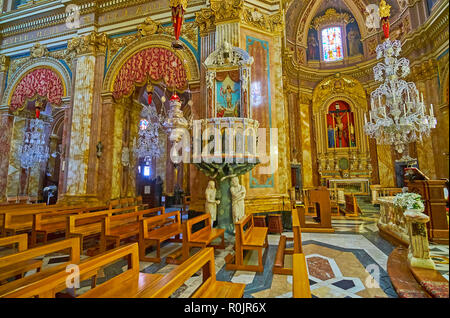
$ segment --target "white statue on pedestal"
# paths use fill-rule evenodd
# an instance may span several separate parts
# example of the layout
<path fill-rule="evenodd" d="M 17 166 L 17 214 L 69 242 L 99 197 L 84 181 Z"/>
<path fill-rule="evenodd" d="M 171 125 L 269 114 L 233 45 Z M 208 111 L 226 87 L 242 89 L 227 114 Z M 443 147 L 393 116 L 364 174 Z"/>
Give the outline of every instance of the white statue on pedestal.
<path fill-rule="evenodd" d="M 206 198 L 205 207 L 205 212 L 210 214 L 211 216 L 211 227 L 213 226 L 213 222 L 216 221 L 217 211 L 217 205 L 220 204 L 220 200 L 216 200 L 216 190 L 214 181 L 209 181 L 208 185 L 205 191 Z"/>
<path fill-rule="evenodd" d="M 246 191 L 245 187 L 239 184 L 239 180 L 236 176 L 231 179 L 231 185 L 230 189 L 232 198 L 232 210 L 233 222 L 235 223 L 242 219 L 245 215 L 245 207 L 244 200 L 246 195 Z"/>

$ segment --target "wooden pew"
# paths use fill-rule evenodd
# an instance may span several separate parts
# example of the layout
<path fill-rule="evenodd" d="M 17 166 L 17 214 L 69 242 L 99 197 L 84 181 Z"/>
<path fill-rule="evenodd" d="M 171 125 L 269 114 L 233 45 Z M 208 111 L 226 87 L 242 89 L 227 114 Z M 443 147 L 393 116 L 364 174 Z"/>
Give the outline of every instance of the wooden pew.
<path fill-rule="evenodd" d="M 139 251 L 136 243 L 123 246 L 88 259 L 79 264 L 78 268 L 80 282 L 91 278 L 91 289 L 79 296 L 79 298 L 130 298 L 139 297 L 144 290 L 161 279 L 164 275 L 158 274 L 139 273 Z M 69 274 L 65 271 L 61 271 L 53 275 L 34 282 L 20 289 L 11 292 L 5 297 L 14 298 L 28 298 L 32 297 L 47 298 L 55 298 L 57 293 L 66 289 L 66 281 Z M 128 266 L 127 270 L 99 285 L 96 284 L 96 277 L 99 270 L 103 267 L 120 260 L 124 258 L 128 259 Z M 72 297 L 75 297 L 75 288 L 70 290 Z"/>
<path fill-rule="evenodd" d="M 35 246 L 37 242 L 37 236 L 42 234 L 43 238 L 43 242 L 47 244 L 48 236 L 49 234 L 61 232 L 65 232 L 67 225 L 67 218 L 71 215 L 79 215 L 79 214 L 104 210 L 108 208 L 108 206 L 98 206 L 96 207 L 88 207 L 72 210 L 58 212 L 46 213 L 34 214 L 33 217 L 32 233 L 31 238 L 31 246 Z"/>
<path fill-rule="evenodd" d="M 45 207 L 29 209 L 21 209 L 9 211 L 1 211 L 0 214 L 0 223 L 2 235 L 15 235 L 19 231 L 28 231 L 32 229 L 33 217 L 35 214 L 56 212 L 61 211 L 77 210 L 81 210 L 85 207 L 77 206 L 45 206 Z"/>
<path fill-rule="evenodd" d="M 268 227 L 255 227 L 254 225 L 253 214 L 250 214 L 235 224 L 235 255 L 228 254 L 225 258 L 227 270 L 246 270 L 259 272 L 263 272 L 264 268 L 262 260 L 262 249 L 268 247 L 268 242 L 267 237 L 268 231 Z M 258 254 L 258 265 L 248 265 L 244 264 L 244 250 L 257 250 Z"/>
<path fill-rule="evenodd" d="M 184 282 L 201 269 L 203 272 L 203 280 L 201 286 L 189 297 L 194 298 L 240 298 L 243 296 L 245 285 L 240 283 L 224 282 L 216 280 L 216 275 L 214 259 L 214 252 L 213 248 L 206 248 L 201 250 L 169 273 L 165 275 L 149 288 L 143 291 L 140 297 L 151 298 L 165 298 L 169 297 L 184 284 Z"/>
<path fill-rule="evenodd" d="M 46 203 L 36 203 L 32 204 L 28 203 L 13 203 L 9 204 L 0 204 L 0 211 L 3 212 L 11 210 L 24 209 L 33 209 L 47 206 Z"/>
<path fill-rule="evenodd" d="M 345 208 L 344 212 L 346 217 L 358 217 L 361 212 L 357 202 L 356 196 L 352 194 L 353 195 L 346 194 L 345 197 Z"/>
<path fill-rule="evenodd" d="M 114 247 L 120 247 L 120 241 L 126 239 L 139 235 L 139 228 L 140 222 L 145 216 L 151 217 L 155 216 L 159 214 L 164 214 L 165 208 L 163 207 L 159 207 L 151 209 L 144 210 L 140 210 L 136 212 L 123 214 L 114 215 L 105 217 L 102 221 L 102 228 L 101 251 L 105 251 L 107 249 L 108 241 L 114 241 Z"/>
<path fill-rule="evenodd" d="M 211 214 L 206 213 L 191 219 L 188 219 L 183 225 L 182 248 L 167 256 L 166 263 L 171 264 L 180 264 L 186 260 L 189 257 L 191 248 L 196 247 L 204 248 L 209 247 L 224 249 L 225 245 L 224 235 L 225 231 L 224 229 L 214 228 L 211 227 Z M 201 223 L 204 223 L 204 227 L 193 233 L 192 231 L 194 226 Z M 210 243 L 218 238 L 221 238 L 221 242 L 218 246 Z"/>
<path fill-rule="evenodd" d="M 181 215 L 180 211 L 174 211 L 150 218 L 148 218 L 141 220 L 139 237 L 140 261 L 157 262 L 161 262 L 160 251 L 160 247 L 162 242 L 168 241 L 175 236 L 179 242 L 179 237 L 183 230 L 181 222 Z M 147 247 L 156 244 L 157 252 L 157 257 L 146 257 L 145 251 Z M 156 224 L 160 227 L 155 228 Z"/>
<path fill-rule="evenodd" d="M 298 211 L 295 207 L 292 210 L 292 222 L 293 238 L 289 238 L 284 235 L 281 235 L 273 267 L 272 272 L 276 274 L 288 275 L 292 275 L 293 271 L 293 268 L 288 268 L 284 266 L 285 255 L 292 255 L 302 253 L 301 229 Z M 287 241 L 293 241 L 294 245 L 293 249 L 287 249 L 286 246 Z"/>
<path fill-rule="evenodd" d="M 205 248 L 209 246 L 216 248 L 224 249 L 225 247 L 224 234 L 225 230 L 217 228 L 212 228 L 211 223 L 212 222 L 210 213 L 206 213 L 186 221 L 186 237 L 188 250 L 192 247 L 196 247 Z M 205 222 L 205 226 L 201 229 L 193 233 L 192 229 L 194 225 L 201 223 L 201 222 Z M 212 241 L 220 237 L 221 241 L 220 245 L 211 245 Z"/>
<path fill-rule="evenodd" d="M 83 252 L 83 248 L 84 238 L 89 236 L 96 235 L 100 235 L 100 249 L 104 239 L 101 235 L 102 231 L 102 222 L 105 217 L 110 216 L 114 214 L 132 212 L 136 212 L 138 207 L 136 206 L 127 207 L 118 209 L 106 210 L 97 212 L 80 214 L 81 215 L 71 215 L 67 218 L 66 233 L 66 237 L 80 237 L 80 254 L 84 253 Z"/>
<path fill-rule="evenodd" d="M 12 277 L 16 277 L 16 279 L 22 278 L 23 274 L 27 272 L 36 269 L 38 272 L 42 266 L 42 261 L 38 260 L 30 259 L 32 260 L 27 260 L 16 263 L 10 266 L 4 267 L 0 269 L 0 285 L 7 283 L 6 279 L 8 279 Z M 17 253 L 27 250 L 28 246 L 28 234 L 22 234 L 20 235 L 12 236 L 4 238 L 0 238 L 0 247 L 8 246 L 17 244 Z M 11 254 L 15 254 L 14 252 Z M 11 249 L 14 250 L 14 248 Z"/>
<path fill-rule="evenodd" d="M 70 250 L 70 255 L 69 260 L 58 265 L 44 269 L 37 273 L 8 283 L 4 285 L 0 286 L 0 297 L 4 297 L 13 291 L 22 288 L 22 287 L 58 272 L 66 269 L 66 266 L 70 264 L 78 264 L 80 260 L 79 248 L 80 242 L 78 238 L 72 238 L 41 246 L 10 255 L 5 256 L 0 258 L 0 273 L 12 273 L 13 269 L 19 264 L 29 261 L 33 261 L 35 258 L 40 257 L 57 252 Z"/>
<path fill-rule="evenodd" d="M 293 256 L 293 298 L 311 298 L 311 293 L 308 274 L 307 267 L 306 259 L 304 254 L 300 253 L 294 253 Z"/>

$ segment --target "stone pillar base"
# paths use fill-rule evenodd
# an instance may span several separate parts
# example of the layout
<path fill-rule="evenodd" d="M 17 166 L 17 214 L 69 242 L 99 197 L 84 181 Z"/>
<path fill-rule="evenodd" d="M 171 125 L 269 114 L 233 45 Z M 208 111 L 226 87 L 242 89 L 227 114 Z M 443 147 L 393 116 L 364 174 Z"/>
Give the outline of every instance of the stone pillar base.
<path fill-rule="evenodd" d="M 408 262 L 409 266 L 414 267 L 429 269 L 436 270 L 435 264 L 431 259 L 427 259 L 417 258 L 411 255 L 413 254 L 409 253 L 408 254 Z"/>

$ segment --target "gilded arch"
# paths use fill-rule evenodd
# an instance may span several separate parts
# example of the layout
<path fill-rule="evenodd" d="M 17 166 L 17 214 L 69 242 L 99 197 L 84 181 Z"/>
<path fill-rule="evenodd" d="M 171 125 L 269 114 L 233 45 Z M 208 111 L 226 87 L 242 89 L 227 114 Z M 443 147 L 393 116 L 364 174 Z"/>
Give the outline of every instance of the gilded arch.
<path fill-rule="evenodd" d="M 172 39 L 170 36 L 158 34 L 154 34 L 145 38 L 140 38 L 130 43 L 115 56 L 106 74 L 103 85 L 103 91 L 108 92 L 114 92 L 114 82 L 121 69 L 129 59 L 139 52 L 149 48 L 153 48 L 157 47 L 166 49 L 172 52 L 182 61 L 186 71 L 187 80 L 190 84 L 199 82 L 200 76 L 199 67 L 194 53 L 184 44 L 184 50 L 175 50 L 171 47 Z"/>
<path fill-rule="evenodd" d="M 71 86 L 71 77 L 68 71 L 61 62 L 51 57 L 42 57 L 29 60 L 14 73 L 9 80 L 11 84 L 7 88 L 3 97 L 2 104 L 5 105 L 5 104 L 9 106 L 15 90 L 16 88 L 27 75 L 36 70 L 41 69 L 46 69 L 50 70 L 61 80 L 62 88 L 62 97 L 67 97 L 69 94 L 69 89 Z M 62 105 L 51 105 L 55 107 Z"/>

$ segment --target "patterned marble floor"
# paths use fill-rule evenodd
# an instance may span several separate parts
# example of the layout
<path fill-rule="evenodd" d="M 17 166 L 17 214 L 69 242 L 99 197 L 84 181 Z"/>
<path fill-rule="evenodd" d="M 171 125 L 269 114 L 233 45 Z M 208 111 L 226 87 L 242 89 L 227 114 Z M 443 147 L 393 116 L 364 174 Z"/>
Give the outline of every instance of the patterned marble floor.
<path fill-rule="evenodd" d="M 319 298 L 397 298 L 387 273 L 387 258 L 395 247 L 379 236 L 376 224 L 378 217 L 378 208 L 371 205 L 367 198 L 358 198 L 359 204 L 362 210 L 362 216 L 358 218 L 350 218 L 340 217 L 332 220 L 335 233 L 302 233 L 302 242 L 307 261 L 309 278 L 312 296 Z M 285 298 L 292 297 L 292 276 L 273 274 L 272 268 L 276 253 L 280 235 L 270 234 L 268 238 L 269 246 L 264 250 L 263 259 L 265 269 L 263 273 L 259 273 L 244 271 L 226 271 L 224 257 L 233 250 L 233 237 L 226 236 L 227 246 L 225 250 L 215 250 L 216 275 L 218 280 L 237 282 L 247 284 L 244 293 L 244 298 Z M 171 253 L 181 245 L 175 243 L 169 243 L 162 246 L 161 251 L 163 258 L 161 263 L 140 262 L 140 268 L 141 272 L 166 274 L 177 266 L 165 263 L 165 257 Z M 449 264 L 448 260 L 449 254 L 448 246 L 432 244 L 430 248 L 430 253 L 442 275 L 448 279 Z M 202 279 L 200 270 L 196 275 L 187 280 L 183 286 L 171 297 L 186 298 L 201 284 Z M 98 277 L 100 283 L 111 278 L 126 269 L 126 263 L 122 261 L 104 268 Z M 65 260 L 65 255 L 54 255 L 44 258 L 44 266 L 51 266 Z M 246 261 L 250 264 L 256 263 L 256 253 L 249 253 L 246 257 Z M 77 293 L 82 293 L 89 289 L 90 281 L 85 281 Z M 286 256 L 285 262 L 286 266 L 290 266 L 292 262 L 291 256 Z M 286 231 L 282 234 L 291 237 L 293 232 Z M 149 252 L 150 256 L 156 252 Z"/>

